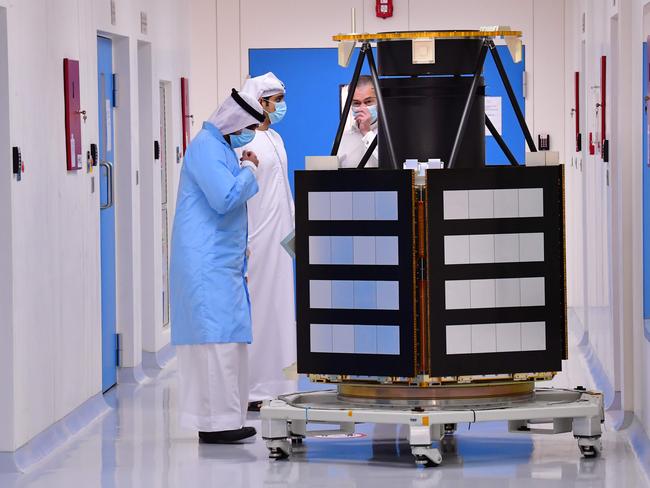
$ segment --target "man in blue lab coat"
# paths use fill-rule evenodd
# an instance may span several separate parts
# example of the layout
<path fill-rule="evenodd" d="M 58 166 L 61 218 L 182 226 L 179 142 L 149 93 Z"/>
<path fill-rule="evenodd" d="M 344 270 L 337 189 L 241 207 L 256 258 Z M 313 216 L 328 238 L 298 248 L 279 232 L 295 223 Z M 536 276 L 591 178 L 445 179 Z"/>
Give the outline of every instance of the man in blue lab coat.
<path fill-rule="evenodd" d="M 246 203 L 258 190 L 256 175 L 258 160 L 253 152 L 246 150 L 239 161 L 232 148 L 241 147 L 252 140 L 256 126 L 265 120 L 263 109 L 255 98 L 233 90 L 231 95 L 212 115 L 187 148 L 180 179 L 172 239 L 170 282 L 171 294 L 172 343 L 176 345 L 179 375 L 179 405 L 181 426 L 198 431 L 200 441 L 211 443 L 236 442 L 256 434 L 255 428 L 244 426 L 248 400 L 247 346 L 252 340 L 250 303 L 246 282 L 247 210 Z"/>

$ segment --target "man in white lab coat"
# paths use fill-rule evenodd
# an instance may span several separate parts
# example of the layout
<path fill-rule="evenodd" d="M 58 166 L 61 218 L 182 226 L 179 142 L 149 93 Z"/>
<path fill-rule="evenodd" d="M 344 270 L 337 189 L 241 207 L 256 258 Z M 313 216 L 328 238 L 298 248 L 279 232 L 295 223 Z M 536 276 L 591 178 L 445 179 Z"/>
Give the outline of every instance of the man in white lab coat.
<path fill-rule="evenodd" d="M 359 79 L 353 97 L 351 110 L 354 120 L 350 128 L 343 133 L 338 153 L 340 168 L 356 168 L 377 134 L 378 119 L 377 114 L 377 100 L 372 78 L 363 74 Z M 378 152 L 376 146 L 365 167 L 370 168 L 378 166 Z"/>
<path fill-rule="evenodd" d="M 256 129 L 254 140 L 244 147 L 243 151 L 253 151 L 260 162 L 256 174 L 260 192 L 248 201 L 249 251 L 248 283 L 251 299 L 253 330 L 253 341 L 249 349 L 249 381 L 250 385 L 249 410 L 258 410 L 262 401 L 284 393 L 296 391 L 298 382 L 286 378 L 282 370 L 296 362 L 296 335 L 293 264 L 291 259 L 280 243 L 294 229 L 294 204 L 288 179 L 287 157 L 282 137 L 270 127 L 281 120 L 286 112 L 285 91 L 284 84 L 271 72 L 264 75 L 248 79 L 241 91 L 259 101 L 266 114 L 266 120 Z"/>

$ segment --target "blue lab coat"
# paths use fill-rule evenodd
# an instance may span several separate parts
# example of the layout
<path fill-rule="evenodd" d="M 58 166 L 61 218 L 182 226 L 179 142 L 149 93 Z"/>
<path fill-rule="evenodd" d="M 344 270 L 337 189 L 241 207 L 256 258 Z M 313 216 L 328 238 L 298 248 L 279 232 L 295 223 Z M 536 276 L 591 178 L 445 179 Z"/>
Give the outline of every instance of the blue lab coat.
<path fill-rule="evenodd" d="M 241 168 L 234 152 L 217 127 L 207 122 L 187 148 L 181 173 L 172 237 L 170 275 L 172 343 L 176 345 L 215 343 L 250 343 L 252 339 L 250 303 L 246 280 L 247 214 L 246 201 L 258 192 L 258 186 L 251 168 Z"/>

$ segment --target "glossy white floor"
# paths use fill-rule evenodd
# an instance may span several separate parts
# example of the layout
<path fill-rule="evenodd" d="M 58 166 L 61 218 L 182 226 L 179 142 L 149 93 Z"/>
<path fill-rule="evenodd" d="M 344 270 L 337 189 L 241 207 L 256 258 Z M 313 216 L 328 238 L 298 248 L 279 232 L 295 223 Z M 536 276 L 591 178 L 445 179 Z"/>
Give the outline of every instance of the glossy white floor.
<path fill-rule="evenodd" d="M 114 409 L 84 430 L 63 447 L 24 474 L 0 474 L 0 486 L 59 487 L 175 487 L 307 487 L 414 487 L 445 486 L 481 488 L 525 486 L 529 488 L 574 486 L 631 488 L 649 486 L 624 435 L 605 424 L 603 457 L 593 460 L 581 459 L 574 439 L 568 434 L 552 436 L 506 434 L 504 423 L 460 425 L 455 442 L 450 451 L 444 453 L 443 465 L 436 468 L 416 468 L 403 432 L 392 426 L 360 425 L 359 430 L 364 436 L 347 439 L 312 439 L 307 441 L 305 454 L 294 454 L 291 461 L 268 461 L 266 446 L 259 435 L 254 443 L 235 446 L 198 445 L 195 433 L 178 430 L 175 410 L 177 385 L 174 362 L 153 380 L 138 387 L 120 385 L 105 396 Z M 554 386 L 591 385 L 581 355 L 572 348 L 572 358 L 565 366 L 565 371 L 554 380 Z M 250 415 L 250 424 L 259 428 L 259 414 Z"/>

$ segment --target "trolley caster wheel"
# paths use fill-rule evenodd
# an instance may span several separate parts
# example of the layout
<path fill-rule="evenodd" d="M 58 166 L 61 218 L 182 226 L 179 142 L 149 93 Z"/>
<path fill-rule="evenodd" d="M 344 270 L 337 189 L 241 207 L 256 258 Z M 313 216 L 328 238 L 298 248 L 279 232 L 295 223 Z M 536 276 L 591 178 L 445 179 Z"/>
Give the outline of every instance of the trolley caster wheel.
<path fill-rule="evenodd" d="M 285 459 L 289 457 L 292 451 L 291 444 L 290 440 L 286 439 L 274 439 L 270 440 L 267 440 L 267 447 L 269 451 L 269 458 L 277 460 Z"/>
<path fill-rule="evenodd" d="M 270 459 L 281 460 L 286 459 L 290 456 L 289 455 L 288 453 L 279 448 L 270 448 L 269 451 L 269 457 Z"/>
<path fill-rule="evenodd" d="M 457 429 L 457 424 L 453 423 L 447 423 L 449 424 L 444 424 L 444 435 L 454 435 Z"/>
<path fill-rule="evenodd" d="M 579 446 L 580 451 L 582 456 L 586 458 L 595 458 L 599 456 L 600 454 L 599 450 L 594 447 L 596 446 Z"/>
<path fill-rule="evenodd" d="M 434 467 L 440 465 L 442 461 L 442 456 L 439 450 L 435 448 L 418 446 L 416 447 L 412 447 L 412 452 L 414 456 L 416 465 L 426 467 Z"/>
<path fill-rule="evenodd" d="M 602 445 L 600 437 L 579 437 L 578 440 L 578 445 L 581 455 L 585 458 L 595 458 L 600 456 L 602 449 Z"/>
<path fill-rule="evenodd" d="M 427 457 L 425 456 L 415 456 L 415 464 L 418 466 L 423 466 L 424 468 L 435 467 L 439 465 L 441 463 L 436 463 Z"/>

